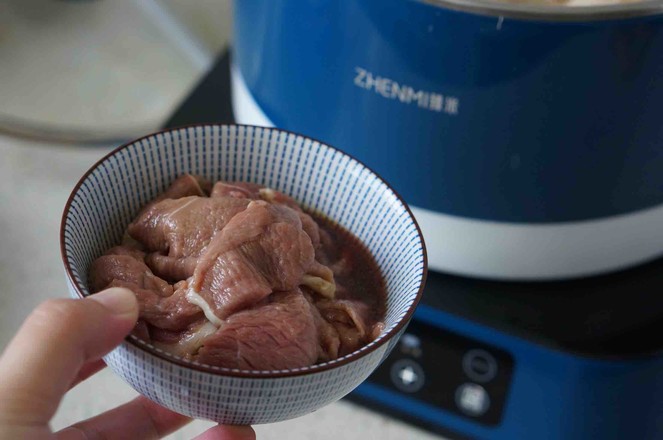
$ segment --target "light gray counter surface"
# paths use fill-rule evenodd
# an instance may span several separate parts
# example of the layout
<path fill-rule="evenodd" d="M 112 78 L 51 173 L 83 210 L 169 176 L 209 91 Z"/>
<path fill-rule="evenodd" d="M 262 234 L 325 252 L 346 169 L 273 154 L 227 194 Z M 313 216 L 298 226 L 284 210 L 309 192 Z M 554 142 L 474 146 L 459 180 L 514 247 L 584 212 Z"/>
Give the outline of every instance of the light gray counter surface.
<path fill-rule="evenodd" d="M 0 351 L 4 348 L 25 317 L 39 302 L 49 298 L 67 296 L 59 248 L 59 232 L 60 218 L 69 193 L 82 174 L 111 148 L 98 146 L 74 146 L 50 144 L 0 135 Z M 432 440 L 440 438 L 428 433 L 347 402 L 341 401 L 304 417 L 281 423 L 256 427 L 259 439 L 333 439 L 392 440 L 411 439 Z M 137 395 L 132 389 L 109 371 L 105 370 L 69 392 L 53 421 L 53 428 L 57 429 L 115 406 Z M 175 439 L 190 438 L 211 426 L 210 422 L 196 421 L 169 438 Z"/>

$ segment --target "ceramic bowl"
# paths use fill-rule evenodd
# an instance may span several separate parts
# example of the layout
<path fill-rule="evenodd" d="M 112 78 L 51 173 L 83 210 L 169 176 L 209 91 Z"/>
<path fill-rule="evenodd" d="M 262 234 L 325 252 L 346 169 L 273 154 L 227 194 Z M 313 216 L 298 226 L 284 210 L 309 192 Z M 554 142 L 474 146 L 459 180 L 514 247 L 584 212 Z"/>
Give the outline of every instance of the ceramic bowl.
<path fill-rule="evenodd" d="M 387 183 L 360 162 L 334 148 L 307 137 L 276 129 L 236 125 L 199 125 L 164 131 L 144 137 L 120 147 L 97 162 L 79 181 L 66 204 L 61 227 L 61 248 L 70 294 L 77 298 L 89 295 L 87 276 L 91 262 L 106 250 L 119 242 L 126 227 L 144 204 L 160 193 L 178 176 L 184 173 L 198 174 L 211 179 L 257 182 L 291 195 L 305 207 L 324 214 L 356 235 L 373 254 L 386 280 L 387 304 L 384 330 L 378 338 L 363 348 L 339 359 L 305 368 L 273 371 L 236 370 L 191 362 L 174 356 L 132 336 L 104 358 L 109 367 L 140 393 L 172 410 L 192 417 L 230 424 L 270 423 L 305 415 L 339 399 L 363 382 L 388 355 L 407 325 L 421 296 L 426 274 L 425 246 L 419 228 L 406 204 Z"/>

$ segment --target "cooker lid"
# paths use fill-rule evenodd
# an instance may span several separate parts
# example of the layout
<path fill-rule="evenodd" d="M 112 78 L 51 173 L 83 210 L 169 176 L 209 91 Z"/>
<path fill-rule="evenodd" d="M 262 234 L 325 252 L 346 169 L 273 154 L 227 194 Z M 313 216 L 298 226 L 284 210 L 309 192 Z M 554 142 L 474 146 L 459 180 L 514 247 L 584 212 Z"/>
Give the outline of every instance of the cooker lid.
<path fill-rule="evenodd" d="M 614 19 L 622 19 L 663 14 L 663 3 L 659 0 L 416 0 L 434 6 L 484 15 L 501 17 L 529 19 L 549 21 L 588 21 Z"/>

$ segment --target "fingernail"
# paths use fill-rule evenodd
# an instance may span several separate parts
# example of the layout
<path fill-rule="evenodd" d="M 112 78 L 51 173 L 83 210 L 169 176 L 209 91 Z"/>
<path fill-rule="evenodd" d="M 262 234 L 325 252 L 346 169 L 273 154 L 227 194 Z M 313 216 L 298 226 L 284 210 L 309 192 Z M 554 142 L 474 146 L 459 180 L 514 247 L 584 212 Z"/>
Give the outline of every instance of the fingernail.
<path fill-rule="evenodd" d="M 133 292 L 128 289 L 116 287 L 108 289 L 92 295 L 89 298 L 100 303 L 114 314 L 122 316 L 126 315 L 131 316 L 137 314 L 137 301 Z"/>

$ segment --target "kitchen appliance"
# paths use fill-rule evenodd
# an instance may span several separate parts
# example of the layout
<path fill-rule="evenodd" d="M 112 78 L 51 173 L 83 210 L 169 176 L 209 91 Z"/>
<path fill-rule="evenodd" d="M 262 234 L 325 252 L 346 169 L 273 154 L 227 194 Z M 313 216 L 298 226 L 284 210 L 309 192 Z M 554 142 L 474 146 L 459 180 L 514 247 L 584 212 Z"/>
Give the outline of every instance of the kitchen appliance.
<path fill-rule="evenodd" d="M 497 282 L 430 272 L 424 296 L 406 333 L 392 354 L 368 380 L 347 397 L 352 400 L 452 438 L 509 439 L 663 439 L 663 296 L 660 292 L 663 281 L 663 259 L 639 267 L 603 276 L 571 281 L 543 282 Z M 193 123 L 234 121 L 230 103 L 230 59 L 226 53 L 167 122 L 168 128 Z"/>
<path fill-rule="evenodd" d="M 654 0 L 590 7 L 561 5 L 556 2 L 477 0 L 290 1 L 244 0 L 235 4 L 234 29 L 233 103 L 238 122 L 287 128 L 335 145 L 370 165 L 397 189 L 412 206 L 428 243 L 430 268 L 450 273 L 500 279 L 560 279 L 604 273 L 648 261 L 663 254 L 663 157 L 661 153 L 663 97 L 663 2 Z"/>

